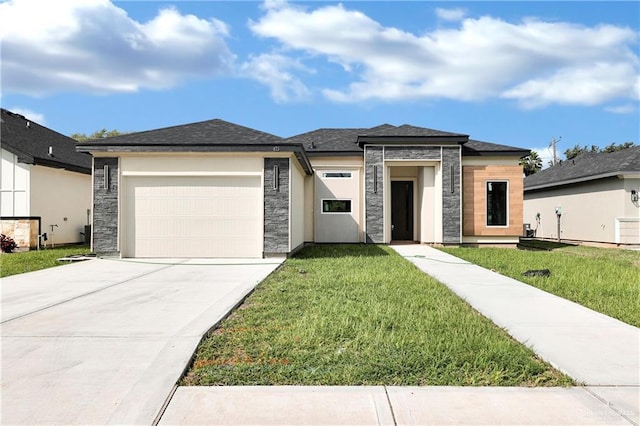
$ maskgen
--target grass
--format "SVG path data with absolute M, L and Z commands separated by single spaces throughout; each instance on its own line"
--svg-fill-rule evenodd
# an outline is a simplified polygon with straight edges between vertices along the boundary
M 640 252 L 627 250 L 563 245 L 556 247 L 545 244 L 537 248 L 547 251 L 518 250 L 499 248 L 444 248 L 443 251 L 524 282 L 551 293 L 578 303 L 589 308 L 640 328 Z M 550 269 L 551 277 L 524 277 L 521 273 L 533 269 Z
M 91 252 L 87 246 L 79 246 L 68 246 L 37 251 L 35 250 L 25 252 L 5 253 L 0 254 L 0 277 L 5 277 L 18 274 L 44 269 L 61 265 L 65 263 L 57 261 L 58 258 L 76 254 L 85 254 Z
M 419 270 L 387 247 L 371 245 L 324 245 L 305 248 L 259 285 L 254 293 L 199 346 L 193 366 L 180 385 L 478 385 L 509 386 L 565 386 L 573 384 L 570 379 L 541 360 L 529 349 L 515 341 L 442 285 Z

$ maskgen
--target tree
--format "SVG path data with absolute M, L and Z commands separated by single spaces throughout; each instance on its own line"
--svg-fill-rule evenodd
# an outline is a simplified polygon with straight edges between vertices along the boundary
M 523 171 L 526 177 L 533 174 L 536 173 L 542 169 L 542 161 L 537 152 L 531 150 L 529 155 L 521 159 L 519 164 L 523 167 Z
M 127 134 L 129 132 L 121 132 L 116 129 L 110 130 L 104 128 L 94 132 L 87 136 L 86 134 L 82 133 L 74 133 L 69 136 L 79 142 L 85 142 L 90 140 L 101 139 Z
M 591 147 L 583 146 L 577 144 L 572 148 L 568 149 L 564 151 L 565 158 L 568 160 L 572 159 L 584 153 L 590 153 L 588 152 L 595 153 L 600 152 L 599 147 L 595 145 L 591 145 Z
M 576 145 L 572 148 L 565 150 L 564 154 L 567 160 L 573 159 L 579 155 L 585 153 L 596 153 L 603 152 L 607 153 L 614 152 L 629 148 L 635 146 L 635 142 L 628 141 L 624 143 L 618 144 L 614 142 L 601 149 L 597 146 L 593 145 L 589 148 L 585 146 Z
M 613 152 L 618 151 L 629 148 L 635 146 L 634 142 L 628 141 L 627 142 L 617 145 L 616 143 L 612 143 L 609 145 L 602 149 L 602 152 Z

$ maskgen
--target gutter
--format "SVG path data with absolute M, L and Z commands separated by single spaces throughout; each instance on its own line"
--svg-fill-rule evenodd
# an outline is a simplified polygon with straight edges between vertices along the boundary
M 160 143 L 146 144 L 141 145 L 139 144 L 92 145 L 85 143 L 76 147 L 77 152 L 86 152 L 84 153 L 99 152 L 115 153 L 120 152 L 289 152 L 294 154 L 307 175 L 313 175 L 313 170 L 310 161 L 302 144 L 273 143 L 263 144 L 189 144 L 181 145 Z
M 377 136 L 371 135 L 369 136 L 357 136 L 357 142 L 360 147 L 366 144 L 386 144 L 391 145 L 395 144 L 404 145 L 409 145 L 413 143 L 417 143 L 421 145 L 440 144 L 444 142 L 454 144 L 463 144 L 469 141 L 469 135 L 445 136 Z

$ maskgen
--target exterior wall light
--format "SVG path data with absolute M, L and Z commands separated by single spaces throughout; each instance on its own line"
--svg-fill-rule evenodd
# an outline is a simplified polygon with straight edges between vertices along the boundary
M 637 203 L 639 200 L 639 195 L 637 190 L 631 190 L 631 200 L 633 203 Z

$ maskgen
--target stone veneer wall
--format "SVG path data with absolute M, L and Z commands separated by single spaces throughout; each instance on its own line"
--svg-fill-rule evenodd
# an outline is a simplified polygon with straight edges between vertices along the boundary
M 386 146 L 384 149 L 384 160 L 413 160 L 417 161 L 432 160 L 441 160 L 441 146 L 403 146 L 399 147 L 391 146 Z
M 289 251 L 289 207 L 290 203 L 289 196 L 289 158 L 264 158 L 264 252 L 265 256 L 270 255 L 287 254 Z M 278 188 L 274 190 L 274 165 L 279 167 Z
M 460 147 L 442 147 L 442 177 L 443 215 L 442 219 L 443 227 L 443 244 L 461 244 L 461 212 L 460 208 L 462 195 L 460 177 L 461 170 L 460 157 Z M 453 193 L 451 182 L 451 167 L 453 167 Z
M 98 254 L 118 254 L 118 169 L 119 163 L 118 158 L 99 158 L 94 158 L 93 189 L 93 240 L 92 251 Z M 109 184 L 108 188 L 104 188 L 104 166 L 109 165 Z
M 383 147 L 375 146 L 366 146 L 365 151 L 365 211 L 366 237 L 365 241 L 368 243 L 384 243 L 384 225 L 383 221 L 384 207 L 384 180 Z M 376 166 L 377 179 L 376 192 L 374 192 L 374 166 Z
M 38 228 L 39 220 L 36 218 L 17 218 L 3 217 L 1 221 L 1 233 L 13 239 L 18 246 L 18 249 L 33 249 L 37 248 L 38 234 L 39 226 Z

